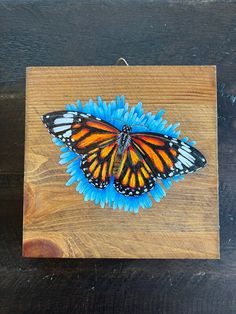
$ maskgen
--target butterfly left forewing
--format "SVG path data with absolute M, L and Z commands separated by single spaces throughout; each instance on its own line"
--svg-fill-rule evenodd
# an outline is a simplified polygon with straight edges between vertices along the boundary
M 110 144 L 112 142 L 116 141 L 119 130 L 110 124 L 104 121 L 89 114 L 73 111 L 59 111 L 57 112 L 53 112 L 46 114 L 42 117 L 42 121 L 48 129 L 49 133 L 61 140 L 68 147 L 72 150 L 79 154 L 85 154 L 95 148 Z

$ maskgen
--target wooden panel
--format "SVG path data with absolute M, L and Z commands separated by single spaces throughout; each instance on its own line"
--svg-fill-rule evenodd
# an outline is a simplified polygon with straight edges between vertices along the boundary
M 40 256 L 55 257 L 76 257 L 151 258 L 219 258 L 218 213 L 216 126 L 216 90 L 215 67 L 205 66 L 164 66 L 160 67 L 150 66 L 136 67 L 48 67 L 28 68 L 27 73 L 26 143 L 25 148 L 25 177 L 23 255 L 34 257 Z M 77 98 L 84 102 L 91 98 L 95 99 L 99 95 L 109 102 L 117 95 L 124 95 L 131 106 L 142 100 L 145 111 L 157 112 L 161 107 L 167 111 L 165 116 L 170 123 L 181 122 L 182 136 L 188 136 L 198 142 L 197 146 L 204 154 L 209 162 L 207 168 L 193 175 L 186 176 L 184 181 L 174 185 L 167 193 L 167 197 L 158 204 L 154 203 L 151 209 L 141 210 L 138 215 L 95 206 L 92 202 L 84 202 L 82 196 L 75 191 L 75 186 L 65 187 L 65 183 L 69 177 L 65 172 L 66 166 L 58 165 L 59 149 L 52 142 L 40 119 L 41 115 L 49 111 L 65 109 L 65 103 L 73 103 Z

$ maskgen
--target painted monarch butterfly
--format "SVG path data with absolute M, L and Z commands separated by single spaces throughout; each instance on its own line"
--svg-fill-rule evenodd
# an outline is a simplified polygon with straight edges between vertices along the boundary
M 49 133 L 61 140 L 71 150 L 82 156 L 81 160 L 80 167 L 89 183 L 93 184 L 96 188 L 103 189 L 109 184 L 110 178 L 114 173 L 115 164 L 118 159 L 119 165 L 118 170 L 115 175 L 114 186 L 116 190 L 126 196 L 138 196 L 151 190 L 154 186 L 157 179 L 165 179 L 180 174 L 192 173 L 206 165 L 206 159 L 197 149 L 185 143 L 178 139 L 156 133 L 147 132 L 133 133 L 131 126 L 123 125 L 121 131 L 111 124 L 92 115 L 74 111 L 60 111 L 48 113 L 42 116 L 42 121 L 48 129 Z

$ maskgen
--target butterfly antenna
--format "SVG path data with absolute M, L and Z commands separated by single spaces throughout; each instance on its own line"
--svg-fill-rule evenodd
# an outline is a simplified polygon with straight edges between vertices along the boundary
M 138 126 L 144 127 L 148 130 L 151 131 L 146 125 L 142 124 L 134 124 L 132 125 L 131 126 L 131 127 Z M 125 123 L 122 119 L 115 118 L 111 120 L 116 120 L 122 123 L 122 124 L 126 124 Z

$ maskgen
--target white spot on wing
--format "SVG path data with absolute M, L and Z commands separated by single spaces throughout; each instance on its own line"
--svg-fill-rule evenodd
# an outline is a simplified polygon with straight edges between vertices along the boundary
M 69 130 L 62 135 L 67 138 L 71 136 L 72 133 L 71 130 Z
M 196 161 L 195 160 L 195 157 L 194 157 L 190 154 L 184 150 L 180 148 L 179 147 L 178 151 L 181 155 L 188 159 L 192 162 Z
M 181 141 L 182 146 L 189 148 L 189 147 L 186 143 L 182 142 Z
M 84 113 L 80 114 L 81 117 L 88 118 L 88 115 L 86 114 L 82 114 Z
M 57 118 L 56 120 L 55 118 L 54 124 L 57 124 L 55 125 L 60 124 L 69 124 L 73 123 L 74 119 L 73 121 L 73 118 Z
M 185 166 L 189 168 L 190 167 L 194 164 L 187 159 L 181 155 L 177 158 L 185 165 Z
M 183 168 L 183 167 L 180 161 L 179 161 L 175 163 L 175 165 L 178 169 L 182 170 Z
M 71 113 L 67 113 L 62 116 L 65 118 L 72 118 L 75 116 Z
M 182 144 L 181 148 L 186 151 L 190 153 L 193 151 L 188 147 L 185 145 L 185 146 Z
M 70 127 L 70 125 L 64 125 L 66 126 L 55 127 L 54 126 L 53 131 L 56 133 L 64 131 L 69 129 Z

